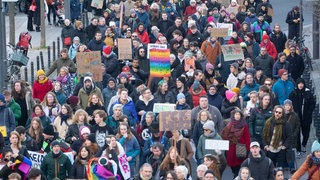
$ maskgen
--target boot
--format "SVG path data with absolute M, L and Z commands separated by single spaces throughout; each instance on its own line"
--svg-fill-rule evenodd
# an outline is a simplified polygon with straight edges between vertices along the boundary
M 36 27 L 36 32 L 40 32 L 40 30 L 41 32 L 40 27 Z

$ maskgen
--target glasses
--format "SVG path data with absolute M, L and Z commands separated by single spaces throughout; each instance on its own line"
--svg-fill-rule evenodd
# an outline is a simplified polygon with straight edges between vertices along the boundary
M 137 37 L 139 36 L 132 35 L 132 37 Z
M 283 113 L 279 111 L 275 111 L 276 114 L 281 114 Z
M 271 83 L 266 83 L 263 85 L 270 86 L 271 86 Z
M 140 51 L 140 53 L 145 53 L 145 51 Z

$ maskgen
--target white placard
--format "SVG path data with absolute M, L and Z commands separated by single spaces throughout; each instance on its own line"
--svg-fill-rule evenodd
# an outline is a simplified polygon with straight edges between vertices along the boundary
M 2 2 L 17 2 L 19 0 L 2 0 Z
M 205 140 L 205 149 L 210 149 L 225 150 L 229 150 L 229 140 L 214 140 L 209 139 Z
M 153 112 L 156 113 L 162 112 L 165 111 L 174 111 L 176 108 L 176 104 L 162 103 L 155 103 L 153 108 Z

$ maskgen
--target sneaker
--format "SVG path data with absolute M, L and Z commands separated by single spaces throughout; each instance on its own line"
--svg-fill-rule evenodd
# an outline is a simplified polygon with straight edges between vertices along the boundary
M 304 146 L 301 147 L 301 152 L 304 153 L 306 153 L 306 147 Z
M 296 157 L 298 159 L 300 159 L 302 155 L 301 152 L 297 152 Z

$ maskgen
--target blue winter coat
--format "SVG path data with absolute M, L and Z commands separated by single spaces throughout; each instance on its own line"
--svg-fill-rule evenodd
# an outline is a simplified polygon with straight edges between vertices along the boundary
M 80 4 L 80 0 L 71 0 L 70 3 L 70 7 L 71 19 L 78 19 L 80 16 L 81 8 Z
M 294 85 L 290 80 L 284 81 L 282 79 L 278 79 L 276 83 L 273 86 L 272 90 L 276 95 L 278 98 L 280 106 L 281 105 L 283 105 L 284 101 L 289 98 L 290 93 L 294 90 Z
M 140 146 L 136 138 L 134 136 L 130 139 L 129 139 L 122 137 L 119 141 L 120 144 L 122 145 L 126 152 L 126 156 L 128 157 L 131 156 L 132 158 L 132 160 L 128 163 L 131 164 L 135 164 L 136 161 L 135 160 L 136 158 L 135 157 L 140 154 Z
M 252 82 L 254 83 L 250 85 L 246 83 L 246 85 L 245 86 L 241 88 L 240 93 L 240 94 L 243 98 L 244 101 L 248 101 L 250 100 L 250 96 L 249 98 L 248 94 L 253 91 L 257 91 L 257 93 L 259 89 L 259 85 L 254 82 Z
M 138 115 L 133 102 L 131 99 L 130 100 L 129 98 L 127 103 L 123 105 L 123 114 L 127 116 L 128 116 L 130 126 L 136 126 L 136 125 L 138 121 Z M 122 104 L 121 103 L 119 99 L 114 103 L 113 103 L 110 109 L 109 115 L 113 115 L 113 111 L 112 110 L 114 105 L 118 104 Z

